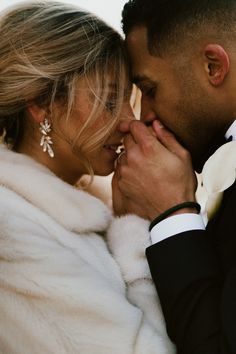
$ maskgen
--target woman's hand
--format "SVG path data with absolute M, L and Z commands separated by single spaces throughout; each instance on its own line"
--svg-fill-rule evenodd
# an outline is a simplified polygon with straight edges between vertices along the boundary
M 113 207 L 114 215 L 116 216 L 120 216 L 130 214 L 134 214 L 144 218 L 147 218 L 147 216 L 144 212 L 143 208 L 128 197 L 126 197 L 120 189 L 119 186 L 119 181 L 120 177 L 119 174 L 119 170 L 120 169 L 116 168 L 112 181 L 112 193 Z M 123 153 L 123 155 L 123 160 L 125 157 Z M 120 163 L 119 161 L 116 163 Z

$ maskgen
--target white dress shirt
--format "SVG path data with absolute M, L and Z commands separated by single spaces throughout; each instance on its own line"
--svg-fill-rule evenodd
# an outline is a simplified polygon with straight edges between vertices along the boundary
M 187 231 L 196 230 L 204 230 L 205 226 L 202 215 L 198 214 L 190 213 L 186 213 L 184 214 L 180 214 L 171 216 L 162 221 L 154 226 L 151 231 L 151 238 L 152 244 L 157 243 L 167 238 Z M 236 140 L 236 119 L 227 131 L 225 135 L 226 139 L 230 139 L 232 136 L 232 140 Z

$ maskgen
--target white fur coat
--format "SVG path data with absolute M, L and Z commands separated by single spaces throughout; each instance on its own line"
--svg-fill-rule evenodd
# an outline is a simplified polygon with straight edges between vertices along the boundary
M 155 290 L 153 286 L 145 256 L 145 249 L 149 244 L 148 222 L 135 216 L 130 216 L 114 219 L 105 205 L 99 200 L 85 192 L 77 190 L 59 179 L 47 169 L 26 156 L 9 151 L 4 147 L 0 147 L 0 354 L 158 354 L 174 354 L 174 348 L 167 337 L 162 315 Z

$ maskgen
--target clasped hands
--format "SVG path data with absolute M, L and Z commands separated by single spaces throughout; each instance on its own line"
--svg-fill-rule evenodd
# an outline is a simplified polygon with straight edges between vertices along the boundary
M 147 219 L 152 220 L 166 210 L 180 203 L 187 201 L 195 201 L 195 195 L 197 183 L 189 152 L 179 144 L 173 134 L 164 127 L 156 119 L 150 128 L 140 121 L 124 122 L 120 124 L 120 131 L 126 134 L 124 141 L 125 152 L 118 159 L 112 182 L 113 204 L 114 213 L 119 216 L 129 214 L 135 214 Z M 181 210 L 180 213 L 189 212 L 189 210 Z

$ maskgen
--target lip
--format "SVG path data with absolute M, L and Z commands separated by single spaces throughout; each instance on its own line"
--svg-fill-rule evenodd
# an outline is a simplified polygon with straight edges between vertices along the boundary
M 120 149 L 123 145 L 123 138 L 115 141 L 109 141 L 104 144 L 103 147 L 104 148 L 108 150 L 111 150 L 117 152 L 117 153 L 121 152 L 119 151 Z
M 103 146 L 106 150 L 107 149 L 111 150 L 116 151 L 121 144 L 106 144 Z
M 122 143 L 120 140 L 119 142 L 107 143 L 103 145 L 103 149 L 110 155 L 111 158 L 115 160 L 119 155 L 122 147 Z
M 113 155 L 115 156 L 113 157 L 117 157 L 117 156 L 119 153 L 119 146 L 120 148 L 121 144 L 105 144 L 103 147 L 104 149 Z

